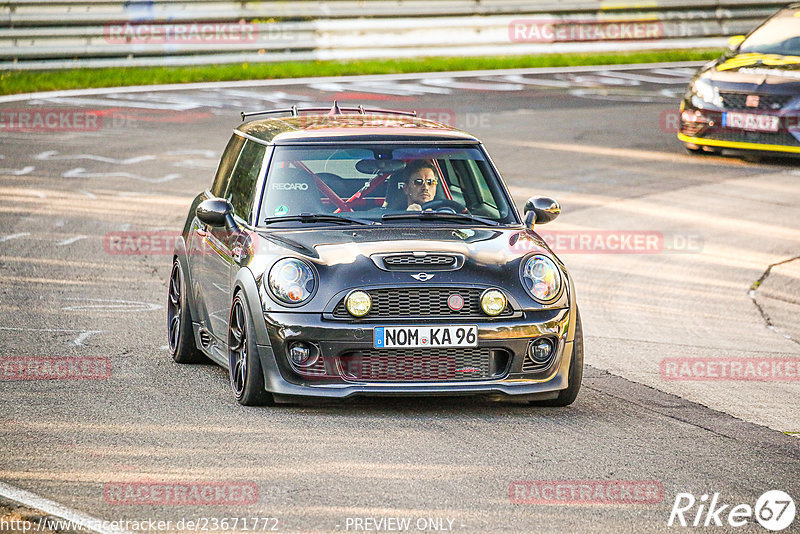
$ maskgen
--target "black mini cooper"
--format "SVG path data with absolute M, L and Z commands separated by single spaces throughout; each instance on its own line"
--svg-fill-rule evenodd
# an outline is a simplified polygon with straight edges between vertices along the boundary
M 175 362 L 190 363 L 208 358 L 228 369 L 235 398 L 244 406 L 290 401 L 303 397 L 343 398 L 361 395 L 474 395 L 525 400 L 539 405 L 566 406 L 574 402 L 582 383 L 583 337 L 573 284 L 563 264 L 534 231 L 534 225 L 551 221 L 561 212 L 557 201 L 542 197 L 528 199 L 523 220 L 481 143 L 473 136 L 404 112 L 338 106 L 331 108 L 293 108 L 242 115 L 263 117 L 236 127 L 224 153 L 211 188 L 196 196 L 176 247 L 169 285 L 168 312 L 169 347 Z

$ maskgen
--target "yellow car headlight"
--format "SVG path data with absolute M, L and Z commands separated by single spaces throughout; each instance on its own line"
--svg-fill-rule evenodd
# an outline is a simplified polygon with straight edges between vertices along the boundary
M 493 316 L 497 316 L 505 310 L 507 303 L 507 299 L 502 291 L 495 289 L 487 289 L 482 295 L 480 300 L 483 311 L 488 315 Z
M 364 291 L 357 290 L 352 292 L 346 297 L 345 302 L 346 307 L 349 313 L 355 317 L 362 317 L 368 314 L 371 309 L 372 303 L 371 297 Z

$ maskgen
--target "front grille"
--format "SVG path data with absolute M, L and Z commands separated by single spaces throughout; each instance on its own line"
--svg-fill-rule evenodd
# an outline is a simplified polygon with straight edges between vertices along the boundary
M 387 269 L 396 269 L 401 270 L 411 267 L 415 268 L 424 267 L 452 267 L 456 265 L 456 256 L 445 254 L 428 254 L 424 255 L 402 254 L 398 254 L 384 257 L 383 262 Z
M 732 130 L 715 130 L 706 132 L 704 139 L 710 139 L 722 141 L 780 145 L 787 146 L 800 146 L 800 142 L 792 134 L 785 132 L 756 132 Z
M 757 106 L 750 107 L 746 105 L 747 98 L 751 94 L 744 93 L 720 92 L 723 102 L 724 109 L 751 110 L 755 110 L 772 111 L 781 109 L 788 104 L 790 100 L 795 97 L 788 95 L 758 95 L 759 101 Z
M 692 137 L 697 136 L 705 127 L 706 129 L 706 124 L 689 122 L 682 123 L 680 132 L 685 135 Z
M 339 357 L 342 376 L 345 380 L 399 382 L 420 381 L 424 382 L 441 381 L 461 381 L 482 380 L 500 377 L 506 373 L 511 355 L 505 350 L 474 347 L 467 348 L 372 349 L 368 349 L 348 352 Z
M 411 288 L 387 288 L 366 290 L 372 299 L 372 309 L 363 319 L 434 317 L 478 318 L 487 319 L 480 306 L 480 297 L 484 290 L 477 288 L 440 288 L 415 287 Z M 339 319 L 352 319 L 345 306 L 343 298 L 334 309 L 333 316 Z M 448 304 L 449 296 L 459 294 L 464 300 L 463 308 L 458 311 L 451 310 Z M 513 315 L 513 310 L 507 305 L 500 317 Z

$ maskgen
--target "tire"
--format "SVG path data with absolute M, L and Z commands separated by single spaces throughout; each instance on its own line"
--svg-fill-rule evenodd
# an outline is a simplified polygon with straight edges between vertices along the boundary
M 584 355 L 582 324 L 579 311 L 576 309 L 576 325 L 572 357 L 569 369 L 568 380 L 568 387 L 559 392 L 558 398 L 541 401 L 531 401 L 530 404 L 535 406 L 550 407 L 564 407 L 573 403 L 577 397 L 581 387 L 583 371 Z
M 178 364 L 201 363 L 206 362 L 206 357 L 197 347 L 195 343 L 190 310 L 188 305 L 185 279 L 180 262 L 175 258 L 169 284 L 167 310 L 168 346 L 173 360 Z
M 229 322 L 228 345 L 229 371 L 230 382 L 236 401 L 243 406 L 249 406 L 272 405 L 274 401 L 271 394 L 265 390 L 265 384 L 263 372 L 253 336 L 254 326 L 245 301 L 240 292 L 234 296 Z
M 696 145 L 684 144 L 684 147 L 687 153 L 691 155 L 703 155 L 704 153 L 703 149 L 700 147 Z

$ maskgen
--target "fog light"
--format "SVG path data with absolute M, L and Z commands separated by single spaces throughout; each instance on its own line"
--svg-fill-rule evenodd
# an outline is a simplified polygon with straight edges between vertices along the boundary
M 366 293 L 362 291 L 352 291 L 346 298 L 345 304 L 349 313 L 355 317 L 362 317 L 368 314 L 371 309 L 372 302 L 370 296 Z
M 301 342 L 290 344 L 289 353 L 289 358 L 293 364 L 299 367 L 309 367 L 316 363 L 318 356 L 318 351 L 317 351 L 305 343 Z
M 532 343 L 529 349 L 530 355 L 534 362 L 541 364 L 546 362 L 550 359 L 554 346 L 552 340 L 545 338 L 536 340 Z
M 487 315 L 496 316 L 503 312 L 507 304 L 506 296 L 499 290 L 495 289 L 490 289 L 483 292 L 480 300 L 482 309 Z

